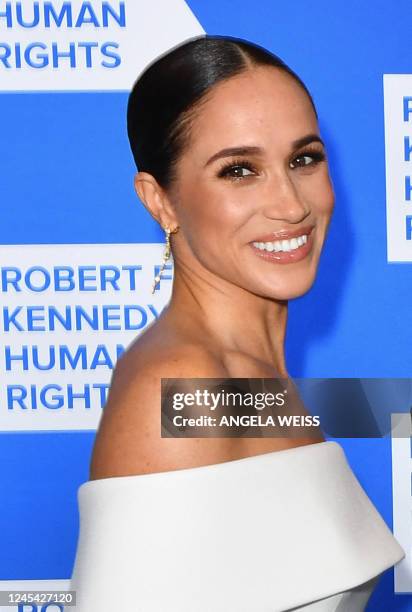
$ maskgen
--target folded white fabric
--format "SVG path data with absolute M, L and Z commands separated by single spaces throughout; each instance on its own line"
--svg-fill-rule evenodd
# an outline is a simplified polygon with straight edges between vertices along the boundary
M 347 610 L 353 612 L 362 610 L 379 575 L 404 557 L 405 553 L 372 503 L 349 466 L 343 449 L 337 442 L 327 441 L 216 464 L 158 473 L 108 478 L 85 482 L 78 490 L 80 525 L 78 545 L 70 588 L 77 591 L 76 612 L 111 612 L 127 610 L 135 612 L 279 612 L 303 606 L 309 610 Z

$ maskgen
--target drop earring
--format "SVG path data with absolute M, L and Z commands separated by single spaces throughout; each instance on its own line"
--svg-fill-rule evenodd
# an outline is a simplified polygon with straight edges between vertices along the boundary
M 164 269 L 166 263 L 170 256 L 171 251 L 170 246 L 170 235 L 171 231 L 169 227 L 165 228 L 166 239 L 165 248 L 163 256 L 163 262 L 158 274 L 155 278 L 152 289 L 152 294 L 154 293 L 157 285 L 160 282 L 162 273 Z M 177 231 L 177 227 L 173 232 L 173 233 Z

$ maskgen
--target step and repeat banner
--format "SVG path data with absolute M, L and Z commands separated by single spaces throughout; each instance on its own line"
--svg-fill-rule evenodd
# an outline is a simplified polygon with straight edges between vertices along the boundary
M 412 378 L 412 48 L 409 31 L 412 13 L 410 0 L 342 3 L 320 0 L 314 5 L 263 0 L 255 2 L 221 0 L 29 1 L 0 1 L 0 108 L 1 112 L 0 251 L 0 527 L 1 531 L 0 590 L 64 590 L 72 573 L 78 533 L 77 488 L 88 479 L 89 459 L 116 360 L 134 339 L 159 316 L 170 297 L 174 266 L 168 264 L 155 294 L 150 289 L 162 262 L 163 234 L 136 197 L 133 187 L 135 168 L 126 134 L 127 95 L 138 74 L 157 56 L 186 39 L 202 33 L 234 35 L 265 46 L 286 61 L 306 83 L 318 108 L 321 133 L 327 147 L 336 197 L 335 209 L 316 282 L 309 294 L 291 302 L 286 347 L 289 372 L 296 377 Z M 412 610 L 412 438 L 392 436 L 339 439 L 360 482 L 408 554 L 396 568 L 386 571 L 368 605 L 368 610 Z M 3 607 L 16 612 L 64 611 L 63 605 L 31 604 Z M 397 403 L 389 415 L 394 418 L 400 407 Z

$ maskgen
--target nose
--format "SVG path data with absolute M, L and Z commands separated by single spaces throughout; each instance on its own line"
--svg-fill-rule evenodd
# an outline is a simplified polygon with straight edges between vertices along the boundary
M 268 192 L 263 209 L 263 214 L 270 219 L 281 219 L 291 223 L 299 223 L 309 215 L 311 211 L 309 206 L 303 200 L 296 186 L 286 172 L 274 176 L 268 185 Z

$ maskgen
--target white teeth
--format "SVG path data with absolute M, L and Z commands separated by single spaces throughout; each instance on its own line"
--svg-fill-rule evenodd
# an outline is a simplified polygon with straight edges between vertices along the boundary
M 283 240 L 282 241 L 282 250 L 287 252 L 291 250 L 291 241 L 285 239 Z
M 260 250 L 265 250 L 269 252 L 273 251 L 277 252 L 281 251 L 288 252 L 296 249 L 307 242 L 307 235 L 303 235 L 289 240 L 285 239 L 279 241 L 269 242 L 253 242 L 253 246 L 254 246 Z

